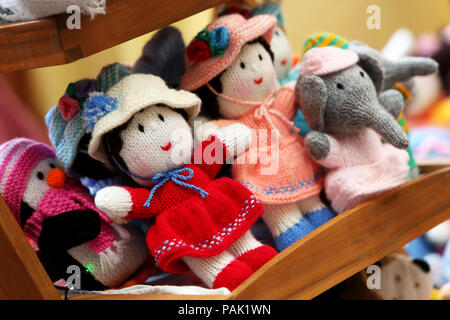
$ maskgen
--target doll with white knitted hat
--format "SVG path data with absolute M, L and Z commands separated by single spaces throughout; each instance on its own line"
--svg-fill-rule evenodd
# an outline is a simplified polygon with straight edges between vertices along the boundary
M 257 15 L 247 20 L 237 13 L 218 18 L 200 32 L 187 48 L 187 71 L 181 80 L 181 88 L 197 93 L 203 101 L 203 112 L 215 119 L 221 119 L 208 124 L 206 134 L 220 127 L 237 123 L 243 124 L 251 128 L 255 137 L 249 149 L 238 157 L 232 165 L 232 175 L 235 180 L 247 186 L 264 205 L 265 211 L 263 218 L 271 231 L 278 249 L 283 250 L 334 216 L 333 212 L 323 204 L 319 197 L 322 186 L 322 181 L 320 169 L 309 156 L 304 147 L 303 139 L 297 134 L 297 129 L 292 122 L 296 109 L 294 90 L 289 87 L 279 88 L 273 62 L 273 55 L 269 45 L 277 19 L 269 15 Z
M 224 128 L 217 136 L 213 136 L 194 148 L 191 124 L 199 112 L 201 101 L 192 93 L 168 88 L 162 79 L 152 75 L 134 74 L 121 79 L 104 94 L 93 94 L 85 106 L 93 112 L 101 111 L 93 130 L 89 151 L 90 155 L 131 178 L 143 187 L 136 188 L 111 186 L 98 191 L 95 200 L 97 206 L 115 221 L 122 223 L 132 218 L 136 219 L 153 218 L 154 220 L 147 233 L 147 246 L 162 270 L 172 273 L 182 273 L 191 270 L 210 288 L 227 287 L 231 291 L 276 254 L 275 250 L 258 242 L 248 230 L 263 212 L 262 205 L 246 187 L 228 178 L 214 179 L 229 155 L 246 146 L 251 137 L 248 128 L 239 124 Z
M 67 280 L 67 267 L 71 265 L 79 266 L 81 271 L 80 281 L 82 290 L 99 290 L 120 285 L 140 267 L 148 256 L 143 237 L 136 231 L 131 228 L 114 224 L 107 216 L 97 209 L 87 190 L 80 184 L 78 180 L 67 178 L 63 170 L 57 167 L 54 150 L 47 146 L 27 139 L 17 138 L 0 145 L 0 194 L 4 199 L 27 237 L 35 243 L 45 259 L 58 271 L 60 277 Z
M 313 158 L 320 164 L 330 169 L 325 178 L 325 192 L 336 212 L 340 213 L 383 192 L 398 186 L 408 179 L 408 154 L 405 150 L 409 144 L 409 139 L 396 120 L 404 105 L 403 97 L 399 91 L 389 90 L 380 93 L 383 82 L 382 66 L 379 61 L 367 55 L 358 56 L 355 52 L 336 47 L 321 47 L 309 50 L 304 56 L 300 79 L 297 83 L 296 92 L 303 113 L 313 131 L 309 132 L 305 138 L 306 147 Z M 380 136 L 388 143 L 382 144 Z

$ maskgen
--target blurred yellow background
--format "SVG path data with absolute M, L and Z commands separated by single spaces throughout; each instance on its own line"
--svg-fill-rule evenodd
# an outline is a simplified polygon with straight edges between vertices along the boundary
M 450 21 L 450 0 L 299 0 L 283 0 L 283 10 L 286 22 L 286 30 L 292 46 L 296 52 L 300 52 L 303 42 L 307 36 L 314 32 L 323 31 L 329 31 L 342 35 L 350 40 L 361 40 L 376 48 L 381 49 L 394 31 L 401 27 L 407 27 L 417 35 L 423 32 L 436 32 Z M 96 77 L 102 66 L 118 61 L 132 65 L 138 57 L 145 43 L 152 35 L 148 34 L 89 57 L 67 65 L 44 68 L 26 71 L 23 76 L 23 90 L 28 93 L 25 98 L 28 103 L 42 118 L 45 114 L 64 92 L 68 83 L 86 77 Z M 213 15 L 213 10 L 208 10 L 173 24 L 182 31 L 186 42 L 190 41 L 198 31 L 208 24 Z M 366 12 L 369 5 L 376 5 L 380 7 L 381 29 L 369 30 L 365 24 L 370 15 Z

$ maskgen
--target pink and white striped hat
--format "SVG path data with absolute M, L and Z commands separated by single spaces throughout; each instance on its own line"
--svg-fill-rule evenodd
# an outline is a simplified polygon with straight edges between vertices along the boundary
M 24 138 L 17 138 L 0 145 L 0 194 L 4 199 L 10 208 L 18 222 L 20 223 L 20 210 L 21 202 L 28 180 L 30 174 L 34 167 L 42 160 L 55 157 L 55 152 L 51 148 L 44 144 L 40 143 Z
M 193 91 L 207 83 L 224 70 L 231 65 L 238 55 L 241 49 L 246 43 L 261 37 L 270 43 L 277 20 L 273 15 L 258 15 L 248 19 L 239 14 L 229 14 L 216 19 L 197 35 L 197 36 L 189 45 L 186 52 L 187 70 L 181 80 L 181 89 L 189 91 Z M 198 44 L 197 51 L 200 55 L 200 59 L 194 59 L 190 52 L 193 46 Z M 208 54 L 208 50 L 220 51 L 220 54 Z M 218 37 L 214 38 L 215 30 L 222 31 L 217 33 Z
M 314 75 L 319 76 L 328 74 L 343 70 L 356 64 L 359 59 L 357 54 L 353 51 L 331 46 L 326 47 L 319 47 L 311 49 L 304 54 L 302 64 L 300 71 L 300 75 Z

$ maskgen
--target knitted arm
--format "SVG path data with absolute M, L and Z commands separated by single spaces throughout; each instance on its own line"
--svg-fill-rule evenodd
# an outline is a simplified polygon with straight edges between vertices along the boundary
M 271 109 L 279 112 L 285 116 L 289 120 L 293 120 L 297 109 L 295 98 L 295 94 L 294 90 L 290 87 L 283 87 L 277 92 L 276 97 Z
M 326 134 L 315 131 L 311 131 L 305 138 L 305 144 L 308 151 L 315 161 L 321 165 L 330 169 L 339 167 L 343 165 L 343 162 L 340 144 L 335 138 Z
M 160 205 L 157 199 L 152 200 L 151 206 L 149 207 L 144 206 L 150 194 L 151 190 L 144 188 L 136 188 L 112 186 L 101 189 L 95 196 L 95 203 L 98 209 L 105 213 L 113 221 L 120 224 L 128 222 L 129 219 L 144 219 L 153 217 L 160 212 Z

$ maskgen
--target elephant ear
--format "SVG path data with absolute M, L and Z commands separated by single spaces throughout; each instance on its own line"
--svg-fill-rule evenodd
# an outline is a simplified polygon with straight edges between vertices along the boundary
M 298 79 L 295 90 L 297 100 L 300 106 L 302 112 L 311 129 L 318 131 L 324 130 L 324 113 L 327 100 L 327 91 L 325 83 L 320 77 L 312 75 L 304 75 Z
M 358 63 L 369 75 L 373 82 L 375 87 L 378 94 L 382 91 L 384 84 L 384 74 L 383 69 L 382 62 L 374 56 L 367 52 L 357 52 L 359 59 Z
M 174 88 L 180 87 L 179 86 L 181 78 L 185 71 L 185 62 L 184 58 L 185 50 L 185 43 L 179 30 L 169 26 L 158 31 L 144 46 L 141 57 L 137 61 L 133 67 L 132 71 L 135 73 L 139 73 L 152 74 L 160 77 L 166 82 L 169 87 Z

